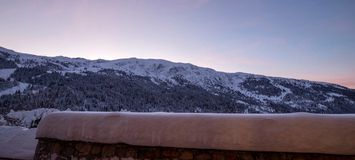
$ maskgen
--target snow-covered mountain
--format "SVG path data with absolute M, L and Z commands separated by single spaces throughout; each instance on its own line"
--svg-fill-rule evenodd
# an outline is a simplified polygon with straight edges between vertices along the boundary
M 105 60 L 89 60 L 81 58 L 53 57 L 38 56 L 20 53 L 0 47 L 0 81 L 0 95 L 8 95 L 0 97 L 0 105 L 12 95 L 16 93 L 23 96 L 31 91 L 31 95 L 53 93 L 52 89 L 64 90 L 61 84 L 66 87 L 64 91 L 71 92 L 78 97 L 72 105 L 58 102 L 58 97 L 52 98 L 53 104 L 48 104 L 37 107 L 54 107 L 60 109 L 63 105 L 75 110 L 103 110 L 98 108 L 107 108 L 104 110 L 113 110 L 124 109 L 136 111 L 150 111 L 199 112 L 238 112 L 251 113 L 296 112 L 300 111 L 322 113 L 355 113 L 355 90 L 338 85 L 329 83 L 256 75 L 239 72 L 235 73 L 228 73 L 218 72 L 212 69 L 200 67 L 191 64 L 170 62 L 165 60 L 129 58 L 109 61 Z M 52 76 L 63 77 L 68 80 L 72 80 L 98 76 L 89 82 L 85 80 L 78 80 L 86 86 L 100 86 L 102 94 L 98 95 L 115 99 L 115 95 L 123 97 L 115 104 L 109 104 L 105 98 L 99 98 L 86 93 L 86 89 L 81 88 L 74 82 L 61 82 Z M 136 102 L 127 102 L 124 98 L 135 100 L 134 95 L 139 95 L 140 109 L 132 109 L 138 107 Z M 8 102 L 8 108 L 20 109 L 18 102 Z M 132 91 L 124 91 L 126 86 L 134 86 Z M 116 87 L 114 95 L 108 95 L 107 92 Z M 155 107 L 159 103 L 170 109 L 164 109 L 164 106 Z M 224 104 L 230 108 L 226 110 L 222 109 Z M 148 98 L 143 94 L 151 94 L 150 98 Z M 116 86 L 118 82 L 125 86 Z M 159 91 L 159 93 L 149 93 L 154 91 Z M 199 100 L 204 102 L 191 102 Z M 87 102 L 91 97 L 95 98 Z M 128 80 L 123 82 L 122 78 Z M 109 87 L 104 85 L 110 83 Z M 89 108 L 92 103 L 94 107 Z M 107 79 L 112 80 L 107 83 Z M 138 94 L 129 94 L 133 92 Z M 151 97 L 153 95 L 159 97 Z

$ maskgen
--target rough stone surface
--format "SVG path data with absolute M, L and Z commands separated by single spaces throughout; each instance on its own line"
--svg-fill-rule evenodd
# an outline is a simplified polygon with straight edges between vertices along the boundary
M 126 150 L 124 149 L 126 148 L 121 147 L 116 145 L 116 156 L 119 157 L 125 157 Z
M 249 153 L 244 153 L 246 154 L 243 154 L 240 156 L 242 160 L 254 160 L 253 154 Z
M 84 144 L 81 149 L 78 150 L 79 152 L 87 154 L 90 153 L 91 149 L 91 145 L 89 144 Z
M 154 159 L 155 157 L 154 152 L 150 150 L 143 150 L 141 153 L 141 158 L 144 159 Z
M 233 152 L 228 152 L 226 153 L 225 154 L 225 159 L 228 160 L 239 160 L 238 154 Z
M 211 158 L 212 157 L 208 154 L 204 153 L 197 155 L 196 160 L 210 160 Z
M 183 160 L 192 160 L 193 159 L 193 155 L 191 151 L 183 151 L 181 154 L 180 159 Z
M 79 150 L 82 148 L 83 144 L 84 143 L 77 143 L 76 145 L 75 143 L 75 147 L 78 151 Z
M 111 157 L 115 155 L 115 151 L 116 149 L 114 145 L 104 145 L 102 149 L 102 156 L 105 157 Z
M 225 160 L 224 155 L 222 151 L 216 151 L 218 152 L 214 152 L 213 159 L 216 160 Z
M 58 143 L 53 144 L 55 145 L 51 145 L 51 153 L 55 153 L 55 154 L 59 155 L 61 150 L 61 145 Z
M 355 155 L 333 155 L 327 154 L 305 153 L 268 152 L 254 152 L 240 151 L 224 150 L 202 149 L 179 148 L 165 147 L 157 147 L 135 146 L 119 143 L 121 144 L 105 144 L 86 142 L 71 141 L 69 142 L 56 140 L 40 139 L 38 142 L 34 159 L 36 160 L 59 159 L 57 160 L 66 159 L 80 160 L 99 159 L 124 160 L 355 160 Z
M 100 154 L 101 152 L 101 145 L 94 144 L 92 147 L 91 154 Z
M 163 151 L 162 154 L 166 157 L 178 157 L 180 154 L 181 153 L 177 150 L 171 149 L 167 149 Z
M 71 147 L 73 146 L 68 146 L 66 147 L 65 147 L 61 153 L 61 155 L 63 155 L 67 157 L 73 155 L 75 151 L 75 148 Z
M 125 157 L 131 158 L 129 157 L 133 158 L 136 158 L 137 156 L 137 150 L 136 150 L 133 148 L 129 148 L 126 150 Z

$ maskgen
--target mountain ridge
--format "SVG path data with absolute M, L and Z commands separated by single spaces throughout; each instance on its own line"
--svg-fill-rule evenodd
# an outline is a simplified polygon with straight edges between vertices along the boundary
M 241 72 L 231 73 L 220 72 L 210 68 L 199 67 L 189 63 L 176 63 L 161 59 L 142 59 L 132 58 L 112 60 L 89 60 L 82 58 L 70 58 L 61 56 L 53 57 L 38 56 L 29 54 L 20 53 L 0 47 L 2 61 L 8 63 L 9 68 L 16 66 L 16 70 L 11 74 L 10 78 L 6 83 L 17 81 L 41 88 L 49 87 L 38 83 L 36 79 L 40 80 L 42 76 L 50 76 L 54 73 L 60 73 L 56 76 L 67 76 L 67 74 L 75 74 L 83 77 L 96 74 L 111 76 L 118 78 L 126 76 L 136 76 L 137 79 L 148 79 L 158 88 L 175 88 L 180 87 L 189 90 L 186 86 L 196 86 L 199 93 L 221 96 L 229 97 L 228 101 L 232 101 L 234 106 L 242 106 L 235 110 L 256 113 L 270 113 L 285 112 L 284 109 L 289 110 L 322 113 L 355 113 L 355 90 L 331 83 L 287 78 L 266 76 L 246 73 Z M 37 72 L 30 75 L 24 72 Z M 135 85 L 140 86 L 138 80 Z M 196 111 L 198 107 L 203 111 L 200 107 L 194 106 Z M 37 71 L 31 71 L 34 67 Z M 208 112 L 214 111 L 209 108 Z M 6 69 L 6 66 L 0 69 Z M 73 92 L 82 92 L 76 90 Z M 23 69 L 23 73 L 19 74 Z
M 201 67 L 190 63 L 178 62 L 174 62 L 167 60 L 163 59 L 159 59 L 147 58 L 148 59 L 132 57 L 128 58 L 114 59 L 115 60 L 96 59 L 92 60 L 83 58 L 81 57 L 75 57 L 57 56 L 52 57 L 36 55 L 31 54 L 27 53 L 23 53 L 17 52 L 13 50 L 5 48 L 0 46 L 0 51 L 9 52 L 9 51 L 15 53 L 15 54 L 19 54 L 37 57 L 39 58 L 43 57 L 48 58 L 58 59 L 63 59 L 72 60 L 72 59 L 88 61 L 96 61 L 100 62 L 104 61 L 108 62 L 117 61 L 125 61 L 134 60 L 153 61 L 162 61 L 175 64 L 191 65 L 199 68 L 208 69 L 212 70 L 216 72 L 227 74 L 244 74 L 249 75 L 262 76 L 274 78 L 280 78 L 294 80 L 308 81 L 313 82 L 329 84 L 333 84 L 337 85 L 341 87 L 350 89 L 355 90 L 355 89 L 340 85 L 335 83 L 320 81 L 316 81 L 305 79 L 294 78 L 275 76 L 271 76 L 260 74 L 249 73 L 243 72 L 232 72 L 218 71 L 212 68 L 206 67 Z

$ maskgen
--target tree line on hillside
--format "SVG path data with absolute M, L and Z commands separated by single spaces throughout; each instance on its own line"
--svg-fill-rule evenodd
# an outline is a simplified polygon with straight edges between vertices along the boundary
M 58 72 L 47 73 L 44 65 L 32 68 L 19 68 L 10 76 L 16 81 L 26 82 L 30 84 L 29 88 L 22 93 L 18 92 L 10 95 L 2 95 L 0 99 L 1 113 L 9 112 L 10 109 L 19 110 L 23 110 L 37 108 L 56 108 L 62 110 L 69 108 L 73 110 L 100 111 L 118 111 L 123 110 L 145 112 L 159 111 L 170 112 L 203 112 L 232 113 L 241 112 L 245 109 L 244 105 L 236 103 L 231 96 L 226 95 L 222 96 L 215 95 L 198 86 L 188 84 L 183 86 L 166 83 L 156 84 L 151 81 L 149 77 L 145 77 L 133 75 L 128 75 L 124 72 L 112 70 L 103 70 L 99 73 L 85 72 L 81 74 L 71 73 L 62 74 Z M 113 72 L 122 74 L 119 76 L 113 74 Z
M 313 85 L 309 88 L 305 88 L 297 85 L 282 81 L 274 80 L 277 84 L 290 89 L 291 93 L 286 94 L 282 100 L 278 102 L 265 99 L 261 101 L 259 96 L 275 97 L 279 96 L 286 91 L 272 85 L 270 79 L 264 78 L 249 78 L 240 84 L 242 88 L 251 92 L 255 92 L 256 98 L 246 96 L 240 92 L 232 90 L 220 84 L 209 84 L 207 89 L 202 88 L 191 83 L 185 79 L 183 75 L 176 74 L 171 80 L 161 80 L 150 77 L 138 76 L 131 73 L 112 69 L 102 69 L 97 73 L 88 71 L 84 71 L 80 73 L 64 73 L 62 67 L 50 61 L 45 62 L 40 65 L 32 60 L 26 61 L 27 67 L 18 67 L 14 61 L 6 59 L 10 56 L 8 53 L 2 53 L 0 57 L 6 63 L 0 63 L 3 65 L 0 69 L 11 68 L 17 68 L 9 79 L 0 79 L 0 91 L 17 86 L 20 82 L 29 84 L 29 87 L 22 92 L 18 91 L 13 94 L 2 95 L 0 98 L 0 114 L 4 115 L 12 110 L 29 110 L 37 108 L 55 108 L 60 110 L 64 110 L 68 109 L 82 111 L 119 111 L 124 110 L 142 112 L 152 112 L 156 111 L 171 112 L 202 112 L 225 113 L 243 113 L 247 110 L 248 113 L 262 113 L 267 112 L 284 113 L 301 112 L 324 113 L 355 113 L 355 106 L 350 100 L 355 101 L 355 92 L 351 90 L 340 89 L 333 86 Z M 333 97 L 333 101 L 326 102 L 326 98 L 325 93 L 329 92 L 336 93 L 346 96 Z M 328 106 L 324 109 L 319 107 L 320 104 Z M 299 107 L 294 107 L 290 105 L 295 102 Z M 266 108 L 266 111 L 258 109 L 259 108 Z M 68 62 L 68 66 L 73 65 Z

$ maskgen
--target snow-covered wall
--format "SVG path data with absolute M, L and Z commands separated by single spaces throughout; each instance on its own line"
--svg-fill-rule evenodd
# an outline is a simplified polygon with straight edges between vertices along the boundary
M 355 114 L 334 115 L 301 113 L 287 114 L 205 114 L 198 113 L 196 114 L 190 113 L 139 113 L 105 112 L 56 112 L 48 115 L 41 121 L 37 129 L 36 138 L 43 139 L 49 138 L 65 141 L 77 141 L 103 143 L 113 144 L 118 143 L 125 143 L 130 145 L 143 146 L 153 146 L 185 148 L 232 150 L 276 152 L 326 153 L 331 154 L 355 155 Z

